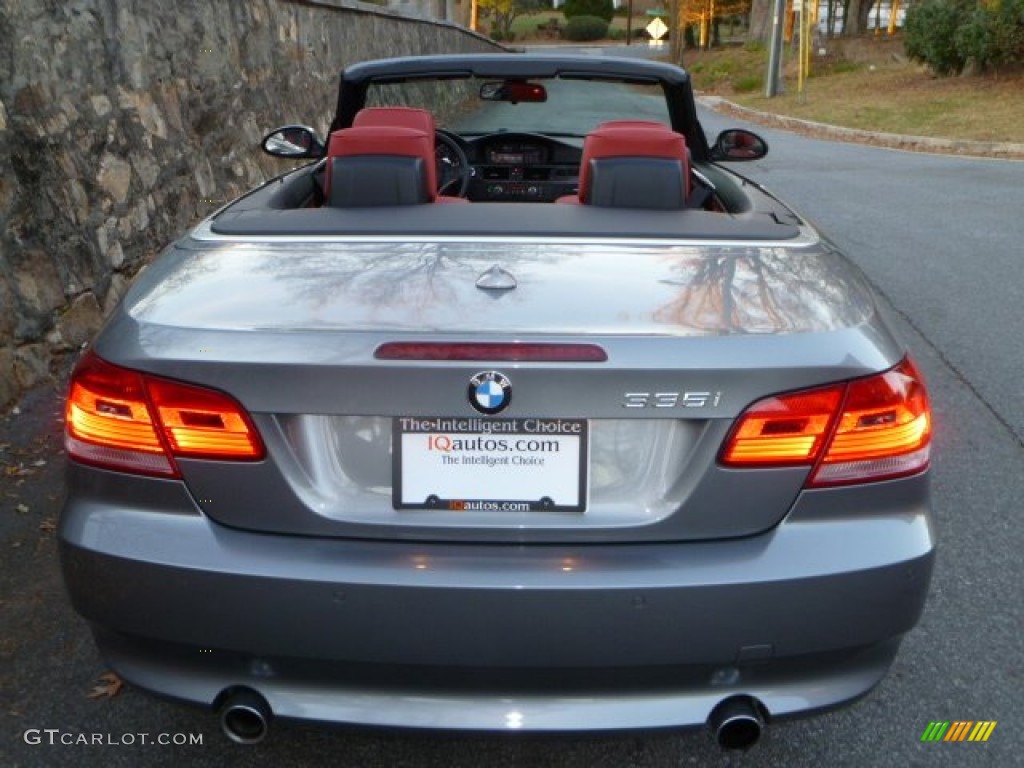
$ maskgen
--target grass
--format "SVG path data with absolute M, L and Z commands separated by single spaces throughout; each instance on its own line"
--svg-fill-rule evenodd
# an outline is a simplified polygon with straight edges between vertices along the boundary
M 744 75 L 733 80 L 733 89 L 737 94 L 747 93 L 759 90 L 763 87 L 763 77 L 759 75 Z
M 846 127 L 904 135 L 991 142 L 1024 142 L 1024 69 L 998 75 L 936 78 L 924 67 L 907 59 L 901 37 L 871 36 L 825 41 L 826 54 L 812 58 L 810 76 L 799 94 L 795 47 L 786 46 L 783 59 L 784 93 L 770 100 L 763 95 L 769 52 L 760 44 L 731 45 L 707 51 L 684 50 L 684 65 L 690 72 L 697 90 L 707 94 L 718 95 L 752 109 Z M 554 18 L 564 23 L 564 17 L 556 10 L 517 17 L 512 27 L 516 42 L 559 42 L 538 37 L 537 25 Z M 625 36 L 625 16 L 615 15 L 611 27 L 618 37 Z M 634 16 L 633 29 L 637 31 L 650 21 L 648 17 Z
M 763 81 L 767 68 L 767 53 L 753 46 L 684 53 L 684 61 L 699 91 L 724 97 L 748 108 L 841 126 L 898 134 L 994 142 L 1022 142 L 1020 127 L 1024 119 L 1024 72 L 981 76 L 938 78 L 904 56 L 901 39 L 867 38 L 829 42 L 828 54 L 811 62 L 811 75 L 802 94 L 798 93 L 795 56 L 788 49 L 784 58 L 784 94 L 768 100 L 763 94 Z

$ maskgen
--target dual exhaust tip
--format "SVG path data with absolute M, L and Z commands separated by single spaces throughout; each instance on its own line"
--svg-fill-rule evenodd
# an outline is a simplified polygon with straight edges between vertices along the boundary
M 762 703 L 753 697 L 738 695 L 723 700 L 713 709 L 708 719 L 708 725 L 717 743 L 724 750 L 748 751 L 759 741 L 766 722 L 766 709 Z
M 252 745 L 260 743 L 266 737 L 271 717 L 271 710 L 265 698 L 254 690 L 247 688 L 226 689 L 218 698 L 223 702 L 219 708 L 219 715 L 222 731 L 233 742 L 243 745 Z
M 749 750 L 758 742 L 765 724 L 765 707 L 756 699 L 749 696 L 733 696 L 720 702 L 712 711 L 708 719 L 708 725 L 718 745 L 724 750 Z M 257 692 L 248 688 L 227 689 L 218 697 L 222 702 L 219 708 L 221 728 L 227 737 L 236 744 L 249 745 L 259 744 L 266 737 L 271 717 L 271 710 L 265 698 Z

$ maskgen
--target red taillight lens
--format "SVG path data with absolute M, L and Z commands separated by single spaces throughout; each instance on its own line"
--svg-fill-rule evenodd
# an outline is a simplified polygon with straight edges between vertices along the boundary
M 833 437 L 819 467 L 813 476 L 811 485 L 828 485 L 908 475 L 928 467 L 930 452 L 931 424 L 930 406 L 923 378 L 909 359 L 905 359 L 898 366 L 882 374 L 850 383 L 846 400 Z
M 929 402 L 922 377 L 908 358 L 883 374 L 823 388 L 773 397 L 759 401 L 746 410 L 733 430 L 722 451 L 722 464 L 734 467 L 756 467 L 814 465 L 815 469 L 808 483 L 811 487 L 871 481 L 907 475 L 922 471 L 928 466 L 931 429 Z
M 724 463 L 735 466 L 804 464 L 813 462 L 818 456 L 843 395 L 843 386 L 822 389 L 764 399 L 747 409 L 726 445 L 723 455 Z
M 125 471 L 176 478 L 178 472 L 174 456 L 234 460 L 255 460 L 263 457 L 263 446 L 248 416 L 236 401 L 222 393 L 151 376 L 110 364 L 90 351 L 73 372 L 66 408 L 66 447 L 70 457 L 83 462 Z
M 87 463 L 144 474 L 176 476 L 177 470 L 160 440 L 148 403 L 142 375 L 110 364 L 90 352 L 80 361 L 73 374 L 66 405 L 66 448 L 69 456 Z
M 180 457 L 238 460 L 262 458 L 263 448 L 255 430 L 241 406 L 224 394 L 194 386 L 157 378 L 147 377 L 148 390 L 172 453 Z

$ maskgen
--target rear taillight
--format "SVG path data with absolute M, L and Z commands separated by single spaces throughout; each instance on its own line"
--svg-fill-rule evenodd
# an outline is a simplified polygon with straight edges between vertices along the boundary
M 756 403 L 745 411 L 726 445 L 723 457 L 726 464 L 737 466 L 772 466 L 813 463 L 820 454 L 836 412 L 842 400 L 843 386 L 829 388 L 767 398 Z
M 174 457 L 232 460 L 260 460 L 264 454 L 262 442 L 244 409 L 233 399 L 220 392 L 152 376 L 116 366 L 89 352 L 77 366 L 72 376 L 66 409 L 66 447 L 70 458 L 107 468 L 143 474 L 172 477 L 179 476 Z
M 756 402 L 743 413 L 722 449 L 721 462 L 729 467 L 814 466 L 807 485 L 813 487 L 881 480 L 913 474 L 924 470 L 928 466 L 931 431 L 930 407 L 923 379 L 911 361 L 905 358 L 899 365 L 881 374 L 812 390 L 775 396 Z
M 144 474 L 177 476 L 177 469 L 161 442 L 148 402 L 144 380 L 141 374 L 111 365 L 90 352 L 79 363 L 72 376 L 66 407 L 66 449 L 70 457 L 91 464 Z

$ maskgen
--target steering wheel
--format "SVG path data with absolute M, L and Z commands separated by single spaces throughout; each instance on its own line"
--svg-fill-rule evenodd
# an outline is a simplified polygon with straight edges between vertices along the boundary
M 435 129 L 435 154 L 437 165 L 437 181 L 438 185 L 437 194 L 444 195 L 454 185 L 458 185 L 455 195 L 459 197 L 465 197 L 468 191 L 470 180 L 473 174 L 473 170 L 464 151 L 459 142 L 451 133 L 442 129 Z

